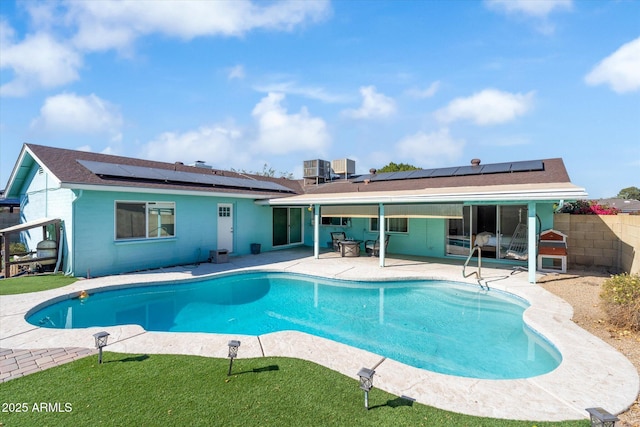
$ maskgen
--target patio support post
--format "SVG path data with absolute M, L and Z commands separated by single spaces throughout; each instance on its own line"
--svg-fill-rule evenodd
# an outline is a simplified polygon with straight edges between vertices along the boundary
M 313 208 L 314 224 L 314 258 L 317 259 L 319 258 L 319 248 L 320 242 L 319 244 L 320 216 L 320 205 L 313 205 L 312 208 Z
M 536 220 L 536 202 L 529 202 L 528 205 L 528 279 L 529 283 L 536 284 L 536 262 L 537 258 L 536 237 L 536 229 L 537 225 Z
M 385 242 L 385 233 L 386 229 L 384 209 L 384 204 L 380 203 L 379 206 L 379 219 L 378 223 L 379 227 L 379 263 L 380 267 L 385 267 L 385 262 L 386 250 L 384 242 Z

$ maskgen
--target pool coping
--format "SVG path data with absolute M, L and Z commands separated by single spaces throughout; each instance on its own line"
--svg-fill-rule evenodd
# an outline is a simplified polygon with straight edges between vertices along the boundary
M 195 279 L 217 274 L 250 270 L 279 271 L 350 280 L 441 279 L 478 285 L 476 281 L 462 278 L 462 266 L 421 259 L 387 258 L 387 267 L 379 268 L 377 258 L 342 258 L 331 253 L 322 254 L 319 260 L 290 250 L 257 255 L 230 257 L 226 264 L 203 264 L 82 280 L 61 288 L 36 293 L 0 296 L 0 347 L 15 349 L 73 347 L 93 348 L 93 334 L 103 329 L 110 333 L 109 351 L 126 353 L 167 354 L 184 354 L 226 358 L 228 350 L 227 344 L 230 339 L 241 340 L 239 358 L 274 356 L 294 357 L 311 361 L 356 379 L 361 367 L 375 368 L 374 386 L 398 396 L 406 396 L 420 403 L 452 411 L 476 416 L 533 421 L 558 421 L 589 418 L 585 408 L 602 407 L 615 414 L 625 411 L 637 398 L 640 385 L 638 371 L 624 356 L 608 344 L 584 330 L 570 320 L 574 311 L 568 303 L 537 285 L 528 283 L 528 274 L 503 267 L 483 265 L 482 276 L 490 288 L 510 293 L 528 301 L 531 305 L 524 313 L 524 322 L 555 345 L 563 358 L 559 367 L 549 373 L 528 379 L 506 380 L 487 380 L 450 376 L 412 367 L 376 354 L 326 339 L 295 331 L 285 331 L 256 336 L 192 333 L 148 332 L 136 325 L 63 330 L 38 328 L 26 322 L 25 314 L 36 306 L 57 297 L 116 286 Z

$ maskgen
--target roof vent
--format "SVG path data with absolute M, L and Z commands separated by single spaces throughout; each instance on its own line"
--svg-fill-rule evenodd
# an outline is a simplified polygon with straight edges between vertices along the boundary
M 377 173 L 377 169 L 373 168 L 372 167 L 369 171 L 371 175 L 375 175 Z
M 481 160 L 477 158 L 475 158 L 471 160 L 471 165 L 474 166 L 479 166 L 481 162 Z
M 198 160 L 189 166 L 198 167 L 196 168 L 212 169 L 212 166 L 206 164 L 206 162 L 201 160 Z

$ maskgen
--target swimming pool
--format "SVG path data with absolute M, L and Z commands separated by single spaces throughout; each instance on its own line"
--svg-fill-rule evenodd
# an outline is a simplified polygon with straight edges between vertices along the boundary
M 204 280 L 132 287 L 95 293 L 85 300 L 77 299 L 77 295 L 45 306 L 27 314 L 26 319 L 31 324 L 47 328 L 76 328 L 136 324 L 149 331 L 200 332 L 227 334 L 258 335 L 285 330 L 297 330 L 367 350 L 412 366 L 440 373 L 483 379 L 510 379 L 531 377 L 549 372 L 559 365 L 561 357 L 553 346 L 523 323 L 522 316 L 527 306 L 525 301 L 499 291 L 486 291 L 474 286 L 448 281 L 424 281 L 363 282 L 341 281 L 287 273 L 252 272 L 222 276 Z

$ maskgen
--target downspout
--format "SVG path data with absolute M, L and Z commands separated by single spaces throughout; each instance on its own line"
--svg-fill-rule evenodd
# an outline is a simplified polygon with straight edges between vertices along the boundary
M 57 273 L 59 269 L 62 257 L 62 252 L 64 247 L 63 242 L 64 242 L 63 233 L 63 228 L 62 224 L 60 224 L 59 229 L 58 240 L 59 238 L 58 246 L 58 250 L 57 259 L 54 271 L 54 274 L 58 274 Z
M 72 252 L 76 246 L 75 243 L 75 234 L 74 230 L 75 226 L 76 208 L 76 203 L 83 195 L 83 191 L 84 190 L 80 189 L 77 196 L 72 202 L 72 220 L 71 218 L 72 224 L 72 242 L 71 247 L 67 249 L 69 254 L 67 258 L 68 262 L 67 269 L 64 275 L 72 275 L 73 273 L 74 256 Z
M 386 248 L 385 247 L 385 234 L 386 226 L 385 221 L 384 204 L 380 203 L 379 208 L 379 223 L 378 221 L 379 229 L 379 263 L 380 267 L 384 267 L 385 265 Z

